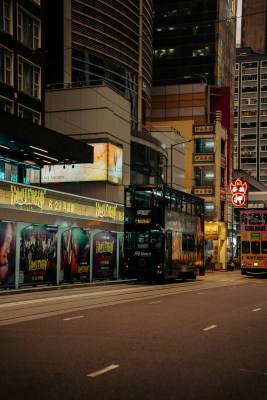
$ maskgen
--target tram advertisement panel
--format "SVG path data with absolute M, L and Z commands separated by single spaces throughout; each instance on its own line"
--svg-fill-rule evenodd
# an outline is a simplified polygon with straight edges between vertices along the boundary
M 85 280 L 89 280 L 90 252 L 90 230 L 86 230 L 77 228 L 72 229 L 68 230 L 62 234 L 62 246 L 61 269 L 61 277 L 63 274 L 63 280 L 70 280 L 74 281 Z
M 0 285 L 14 285 L 15 277 L 15 224 L 10 222 L 0 222 Z
M 57 233 L 57 229 L 49 228 L 43 225 L 34 225 L 23 230 L 21 234 L 20 257 L 20 283 L 31 283 L 54 282 L 56 281 L 57 249 L 57 241 L 56 237 Z
M 102 279 L 113 278 L 116 267 L 117 240 L 117 233 L 102 232 L 94 236 L 93 251 L 93 279 Z

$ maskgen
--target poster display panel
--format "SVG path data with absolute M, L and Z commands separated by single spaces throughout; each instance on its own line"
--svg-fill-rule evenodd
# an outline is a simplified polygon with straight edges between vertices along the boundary
M 122 159 L 123 150 L 122 148 L 107 142 L 103 143 L 91 143 L 90 145 L 94 147 L 94 162 L 92 163 L 77 164 L 73 165 L 68 164 L 64 165 L 47 165 L 43 167 L 41 171 L 42 183 L 78 182 L 91 181 L 109 181 L 115 183 L 122 184 Z M 39 183 L 39 181 L 34 174 L 34 172 L 29 171 L 30 184 Z
M 62 245 L 61 268 L 61 280 L 74 281 L 84 281 L 89 280 L 90 262 L 90 230 L 86 230 L 77 228 L 72 228 L 62 234 Z
M 93 279 L 109 279 L 113 278 L 116 268 L 117 241 L 117 234 L 108 232 L 100 232 L 94 236 L 93 245 Z
M 15 235 L 15 224 L 10 222 L 6 222 L 0 221 L 0 285 L 13 286 L 15 282 L 15 242 L 16 244 Z
M 32 283 L 55 282 L 56 280 L 57 252 L 57 229 L 49 228 L 43 225 L 34 225 L 22 230 L 21 235 L 20 258 L 20 283 Z

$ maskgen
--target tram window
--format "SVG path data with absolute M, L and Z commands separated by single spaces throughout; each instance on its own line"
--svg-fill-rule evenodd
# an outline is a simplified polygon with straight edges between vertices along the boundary
M 262 241 L 262 249 L 261 253 L 263 254 L 267 254 L 267 241 Z
M 159 230 L 151 230 L 151 236 L 150 238 L 151 248 L 162 248 L 162 232 Z
M 260 254 L 260 242 L 258 241 L 254 241 L 252 242 L 251 243 L 251 253 L 254 254 Z
M 170 208 L 170 192 L 166 191 L 165 194 L 165 206 L 166 208 Z
M 195 214 L 198 216 L 202 215 L 201 214 L 201 203 L 200 203 L 196 201 L 195 208 Z
M 248 215 L 246 214 L 242 214 L 242 217 L 241 224 L 246 225 L 247 225 L 248 217 Z
M 195 243 L 194 236 L 192 235 L 188 235 L 188 251 L 194 251 L 195 249 Z
M 125 247 L 128 249 L 134 249 L 135 247 L 135 232 L 127 232 L 129 233 L 125 233 Z
M 182 251 L 187 251 L 187 236 L 188 235 L 184 234 L 182 236 Z
M 195 214 L 195 210 L 196 204 L 197 203 L 193 198 L 191 201 L 191 214 L 194 215 Z
M 183 213 L 187 213 L 187 198 L 184 196 L 183 195 L 182 202 L 182 211 Z
M 250 242 L 248 241 L 242 241 L 242 253 L 245 254 L 249 254 L 250 252 Z
M 162 206 L 163 204 L 163 192 L 158 190 L 153 192 L 154 200 L 154 206 Z
M 249 214 L 249 224 L 252 225 L 258 225 L 262 224 L 262 214 L 256 213 L 253 213 Z
M 130 189 L 126 191 L 126 207 L 129 207 L 133 206 L 133 191 L 134 190 Z
M 176 211 L 176 198 L 175 194 L 172 193 L 171 196 L 171 209 L 172 211 Z
M 149 231 L 140 231 L 138 232 L 137 233 L 137 248 L 142 249 L 144 249 L 149 247 Z
M 179 195 L 177 195 L 177 211 L 180 212 L 182 211 L 182 197 Z
M 267 224 L 267 213 L 264 213 L 263 216 L 263 223 L 266 224 Z
M 150 191 L 135 191 L 135 206 L 140 207 L 151 207 L 152 203 L 152 192 Z

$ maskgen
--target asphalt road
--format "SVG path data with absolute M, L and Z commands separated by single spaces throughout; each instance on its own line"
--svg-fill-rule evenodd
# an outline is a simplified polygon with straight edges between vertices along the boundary
M 0 393 L 3 400 L 29 399 L 40 400 L 45 399 L 144 400 L 149 399 L 202 400 L 227 400 L 231 399 L 246 400 L 267 400 L 267 280 L 242 277 L 239 271 L 210 273 L 203 277 L 198 277 L 196 281 L 174 282 L 160 285 L 128 284 L 46 292 L 36 292 L 0 297 Z

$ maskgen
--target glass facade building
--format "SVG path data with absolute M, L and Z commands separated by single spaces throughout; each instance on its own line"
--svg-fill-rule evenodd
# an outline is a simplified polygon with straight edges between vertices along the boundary
M 192 1 L 162 0 L 155 0 L 154 5 L 155 10 L 154 29 L 154 70 L 153 85 L 159 86 L 193 82 L 198 82 L 206 78 L 208 84 L 224 86 L 233 86 L 235 54 L 235 28 L 236 0 L 196 0 Z M 200 78 L 201 74 L 205 78 Z
M 73 85 L 90 86 L 98 84 L 103 80 L 124 94 L 131 103 L 131 110 L 132 128 L 137 129 L 138 119 L 144 121 L 146 107 L 150 107 L 151 99 L 152 75 L 152 20 L 153 16 L 152 9 L 152 0 L 135 1 L 131 0 L 126 2 L 105 0 L 106 1 L 97 1 L 93 0 L 65 2 L 61 0 L 58 4 L 56 12 L 53 5 L 50 1 L 45 4 L 45 12 L 46 20 L 62 28 L 59 37 L 59 43 L 54 43 L 54 30 L 46 31 L 46 42 L 49 49 L 47 60 L 47 69 L 46 82 L 50 84 L 62 82 Z M 55 53 L 61 60 L 55 75 L 53 57 Z M 62 33 L 70 30 L 67 36 Z

